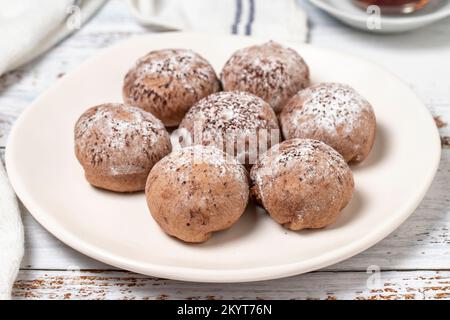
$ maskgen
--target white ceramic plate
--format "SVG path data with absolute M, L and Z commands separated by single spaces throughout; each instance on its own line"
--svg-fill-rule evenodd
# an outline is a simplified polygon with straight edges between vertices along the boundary
M 421 10 L 414 13 L 402 16 L 382 16 L 379 21 L 380 23 L 380 28 L 368 28 L 367 22 L 370 15 L 363 10 L 353 5 L 351 0 L 341 0 L 337 1 L 327 0 L 310 0 L 311 3 L 348 25 L 362 30 L 379 33 L 395 33 L 413 30 L 427 25 L 445 18 L 450 17 L 450 1 L 446 0 L 435 0 Z
M 275 223 L 261 210 L 251 206 L 238 223 L 229 230 L 215 235 L 204 245 L 188 245 L 166 236 L 149 214 L 143 194 L 123 195 L 93 189 L 84 179 L 82 169 L 75 158 L 73 148 L 73 128 L 77 119 L 88 107 L 108 101 L 120 101 L 123 76 L 136 59 L 151 50 L 170 47 L 190 48 L 205 56 L 218 71 L 234 50 L 262 41 L 252 38 L 175 33 L 167 33 L 134 38 L 105 50 L 62 79 L 26 109 L 12 130 L 6 152 L 6 163 L 11 182 L 21 200 L 37 220 L 54 235 L 70 246 L 89 256 L 114 266 L 153 276 L 182 280 L 209 282 L 239 282 L 278 278 L 315 270 L 338 262 L 365 250 L 391 233 L 414 211 L 426 192 L 437 169 L 440 156 L 440 142 L 436 127 L 426 108 L 406 85 L 376 65 L 352 56 L 304 45 L 286 44 L 298 50 L 311 67 L 313 82 L 326 81 L 340 81 L 354 86 L 373 104 L 379 124 L 379 129 L 374 149 L 364 164 L 354 168 L 356 192 L 350 205 L 335 224 L 323 230 L 296 232 L 287 231 Z

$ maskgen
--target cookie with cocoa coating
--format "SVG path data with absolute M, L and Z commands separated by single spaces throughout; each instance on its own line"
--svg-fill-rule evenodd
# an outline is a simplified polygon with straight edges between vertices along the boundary
M 323 228 L 335 222 L 341 212 L 351 200 L 354 189 L 354 182 L 352 172 L 340 154 L 324 143 L 316 140 L 302 139 L 294 139 L 285 141 L 274 147 L 254 165 L 250 173 L 251 183 L 251 196 L 264 207 L 275 221 L 289 229 L 294 230 Z
M 147 203 L 151 214 L 156 221 L 167 234 L 189 243 L 199 243 L 207 241 L 215 232 L 227 229 L 237 222 L 243 213 L 247 205 L 249 193 L 248 180 L 248 175 L 244 167 L 234 159 L 215 147 L 198 145 L 192 147 L 188 147 L 172 153 L 156 164 L 151 171 L 147 181 L 146 192 Z
M 125 76 L 123 91 L 123 98 L 126 103 L 139 107 L 159 118 L 167 127 L 177 126 L 191 106 L 201 99 L 221 89 L 220 82 L 214 70 L 208 61 L 192 50 L 182 49 L 165 49 L 151 52 L 137 61 Z
M 295 50 L 283 46 L 272 41 L 261 45 L 256 45 L 241 49 L 234 53 L 224 66 L 221 75 L 221 80 L 225 91 L 246 91 L 254 94 L 260 97 L 270 104 L 276 113 L 280 112 L 282 108 L 290 98 L 300 90 L 309 86 L 310 80 L 310 75 L 309 68 L 305 61 Z
M 180 142 L 181 146 L 186 146 L 199 144 L 206 145 L 213 145 L 235 157 L 243 164 L 249 166 L 255 163 L 259 154 L 266 151 L 273 145 L 279 143 L 281 136 L 277 117 L 269 104 L 262 99 L 248 92 L 228 91 L 215 93 L 201 100 L 192 107 L 180 124 L 178 133 L 182 138 Z
M 299 92 L 287 103 L 280 115 L 280 121 L 284 137 L 288 139 L 299 138 L 306 138 L 320 140 L 331 146 L 341 154 L 347 162 L 356 163 L 364 161 L 368 156 L 373 146 L 376 134 L 376 118 L 371 104 L 354 89 L 348 85 L 337 83 L 322 83 L 308 88 Z
M 170 136 L 161 122 L 151 114 L 139 108 L 117 103 L 109 103 L 90 108 L 80 117 L 75 126 L 75 154 L 85 172 L 85 176 L 89 183 L 96 187 L 117 192 L 134 192 L 144 190 L 147 177 L 153 165 L 170 152 L 171 148 Z

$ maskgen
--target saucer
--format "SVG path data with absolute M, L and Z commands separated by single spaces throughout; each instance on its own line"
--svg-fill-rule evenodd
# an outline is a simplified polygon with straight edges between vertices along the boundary
M 442 0 L 435 0 L 422 9 L 410 14 L 402 15 L 383 15 L 379 16 L 377 11 L 372 11 L 366 12 L 353 4 L 351 0 L 331 1 L 333 0 L 308 0 L 314 5 L 348 25 L 365 31 L 379 33 L 395 33 L 404 32 L 416 29 L 446 18 L 450 16 L 450 1 Z

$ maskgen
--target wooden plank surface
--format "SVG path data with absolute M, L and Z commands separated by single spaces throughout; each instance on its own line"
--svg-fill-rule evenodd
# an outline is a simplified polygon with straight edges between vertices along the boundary
M 147 300 L 186 299 L 188 300 L 205 299 L 272 299 L 276 297 L 280 299 L 363 299 L 378 300 L 401 299 L 446 299 L 450 297 L 450 272 L 421 271 L 372 273 L 360 272 L 315 272 L 304 275 L 273 281 L 268 281 L 253 283 L 231 284 L 196 284 L 151 278 L 126 272 L 84 272 L 68 271 L 64 272 L 50 271 L 22 271 L 14 288 L 14 297 L 18 299 L 130 299 Z
M 353 53 L 372 60 L 386 67 L 404 80 L 414 89 L 437 118 L 444 149 L 438 174 L 430 190 L 416 212 L 394 233 L 370 249 L 346 261 L 317 272 L 292 278 L 260 283 L 222 286 L 157 280 L 147 277 L 116 271 L 111 267 L 84 256 L 67 247 L 47 232 L 22 208 L 26 234 L 26 253 L 19 279 L 15 288 L 15 297 L 20 298 L 65 298 L 67 293 L 72 298 L 187 298 L 194 297 L 207 298 L 212 295 L 225 298 L 328 298 L 384 298 L 385 294 L 401 298 L 449 298 L 449 291 L 442 282 L 448 282 L 450 266 L 450 128 L 447 124 L 450 120 L 450 82 L 448 76 L 450 69 L 450 60 L 443 57 L 450 57 L 450 19 L 446 20 L 414 33 L 389 36 L 378 36 L 348 29 L 310 5 L 304 0 L 300 0 L 301 5 L 308 11 L 311 22 L 310 42 L 316 45 Z M 130 15 L 125 1 L 112 0 L 105 7 L 89 24 L 41 58 L 15 71 L 0 77 L 0 153 L 2 157 L 7 135 L 14 121 L 24 108 L 65 73 L 69 72 L 100 49 L 127 38 L 132 35 L 144 33 L 149 31 L 136 23 Z M 389 279 L 383 289 L 394 292 L 373 292 L 365 287 L 366 271 L 370 265 L 377 265 Z M 75 269 L 89 270 L 82 274 L 87 277 L 73 279 L 73 273 L 68 270 Z M 213 294 L 219 288 L 223 288 L 221 295 Z M 436 293 L 427 287 L 441 288 Z M 135 287 L 132 282 L 140 283 Z

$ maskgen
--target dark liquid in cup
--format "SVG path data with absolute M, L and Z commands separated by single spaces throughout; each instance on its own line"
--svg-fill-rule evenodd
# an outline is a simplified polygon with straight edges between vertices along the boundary
M 370 6 L 374 5 L 380 7 L 382 13 L 392 14 L 405 13 L 410 13 L 422 8 L 430 2 L 430 0 L 353 0 L 356 4 L 364 9 L 366 9 Z

